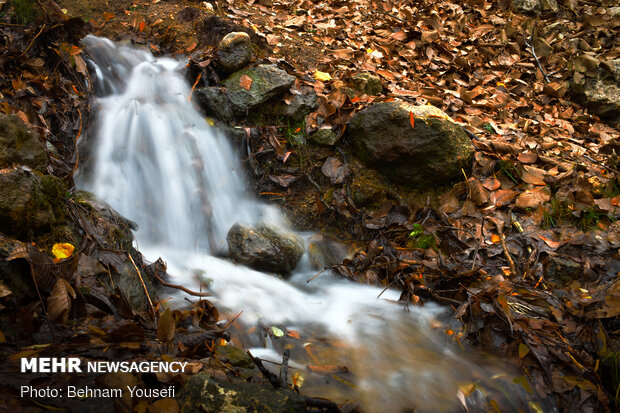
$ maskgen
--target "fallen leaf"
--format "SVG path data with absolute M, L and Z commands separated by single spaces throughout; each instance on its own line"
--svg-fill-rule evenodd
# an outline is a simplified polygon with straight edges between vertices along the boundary
M 158 322 L 157 331 L 157 337 L 161 343 L 165 343 L 171 341 L 175 334 L 175 330 L 176 330 L 173 316 L 170 309 L 166 309 L 164 313 L 160 317 Z
M 239 80 L 239 85 L 246 90 L 248 90 L 249 91 L 252 85 L 253 81 L 253 79 L 249 76 L 244 74 L 244 75 L 241 76 Z
M 544 186 L 540 188 L 536 188 L 532 190 L 527 190 L 518 196 L 515 202 L 515 206 L 520 209 L 534 208 L 545 202 L 549 201 L 551 197 L 550 190 Z
M 327 81 L 329 81 L 333 78 L 328 73 L 322 72 L 318 70 L 316 70 L 314 74 L 314 79 L 324 82 Z
M 66 243 L 57 243 L 53 245 L 52 250 L 52 254 L 58 259 L 64 259 L 68 258 L 72 255 L 74 250 L 74 246 L 72 244 Z

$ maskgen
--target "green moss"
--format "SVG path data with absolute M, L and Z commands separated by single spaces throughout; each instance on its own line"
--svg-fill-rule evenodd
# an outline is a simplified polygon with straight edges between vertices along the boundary
M 13 8 L 13 13 L 18 24 L 26 25 L 32 23 L 35 19 L 37 17 L 37 13 L 35 9 L 35 5 L 36 3 L 32 0 L 11 0 L 11 4 Z

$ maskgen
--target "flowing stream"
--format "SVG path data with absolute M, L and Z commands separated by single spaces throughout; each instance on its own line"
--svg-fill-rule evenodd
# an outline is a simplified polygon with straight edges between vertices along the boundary
M 482 406 L 485 400 L 494 400 L 508 407 L 505 411 L 532 410 L 528 405 L 533 398 L 511 380 L 517 375 L 501 363 L 470 354 L 446 342 L 447 338 L 433 327 L 448 318 L 440 306 L 411 307 L 406 311 L 398 302 L 399 292 L 356 284 L 326 273 L 307 283 L 312 274 L 305 256 L 289 281 L 237 265 L 217 256 L 226 252 L 226 232 L 236 222 L 252 223 L 265 222 L 290 230 L 287 221 L 276 207 L 258 202 L 251 194 L 243 178 L 242 165 L 227 138 L 208 124 L 189 99 L 190 88 L 183 76 L 184 62 L 169 58 L 156 58 L 146 50 L 88 35 L 83 42 L 90 57 L 89 68 L 98 95 L 95 129 L 88 138 L 92 160 L 75 178 L 79 186 L 94 193 L 124 216 L 138 223 L 139 229 L 135 234 L 139 249 L 150 259 L 164 258 L 175 283 L 197 290 L 201 288 L 200 281 L 206 282 L 216 305 L 228 314 L 243 312 L 237 323 L 258 333 L 244 335 L 244 344 L 252 347 L 253 354 L 276 362 L 281 361 L 284 340 L 265 333 L 275 326 L 282 330 L 294 330 L 314 339 L 311 349 L 298 340 L 292 352 L 291 367 L 308 377 L 301 389 L 305 394 L 332 398 L 338 402 L 358 400 L 364 411 L 463 411 L 458 396 L 460 386 L 476 383 L 481 387 L 466 398 L 470 406 Z M 307 369 L 308 364 L 320 366 L 316 375 Z M 331 365 L 346 366 L 326 373 Z

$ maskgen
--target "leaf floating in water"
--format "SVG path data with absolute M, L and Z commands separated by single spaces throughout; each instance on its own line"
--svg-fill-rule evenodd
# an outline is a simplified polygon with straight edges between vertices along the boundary
M 275 326 L 273 326 L 271 327 L 271 331 L 273 335 L 273 336 L 278 337 L 282 337 L 284 336 L 284 332 L 282 330 Z

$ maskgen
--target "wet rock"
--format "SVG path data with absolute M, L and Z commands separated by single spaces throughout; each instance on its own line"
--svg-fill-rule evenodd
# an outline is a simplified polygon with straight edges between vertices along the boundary
M 66 186 L 58 178 L 48 175 L 42 176 L 26 167 L 0 169 L 0 232 L 21 240 L 32 240 L 38 234 L 42 232 L 48 232 L 56 225 L 62 225 L 65 219 L 64 204 L 67 192 Z
M 351 84 L 354 89 L 360 93 L 368 95 L 378 95 L 382 93 L 383 89 L 380 78 L 367 72 L 361 72 L 363 73 L 358 73 L 352 76 Z
M 402 101 L 395 100 L 390 102 L 381 102 L 373 105 L 356 114 L 348 125 L 348 135 L 356 154 L 368 167 L 375 168 L 384 173 L 391 181 L 415 188 L 427 188 L 446 184 L 462 176 L 462 169 L 469 169 L 474 151 L 473 146 L 464 130 L 439 109 L 428 105 L 418 107 Z M 411 115 L 415 120 L 412 128 Z
M 244 351 L 240 348 L 228 345 L 223 346 L 218 346 L 215 351 L 223 362 L 226 362 L 235 367 L 253 369 L 255 366 L 254 360 Z
M 570 284 L 575 280 L 580 281 L 582 280 L 583 270 L 582 266 L 572 261 L 553 256 L 550 256 L 547 261 L 544 268 L 545 272 L 545 277 L 547 280 L 556 284 L 565 286 Z
M 556 0 L 511 0 L 512 9 L 517 12 L 524 14 L 539 14 L 556 13 L 560 10 Z
M 225 122 L 229 122 L 234 119 L 234 114 L 232 105 L 225 90 L 223 88 L 215 87 L 206 87 L 195 90 L 194 94 L 199 105 L 207 115 L 211 115 Z
M 217 55 L 219 65 L 225 70 L 229 72 L 234 72 L 246 66 L 251 62 L 252 56 L 252 45 L 250 37 L 246 32 L 231 32 L 224 37 L 220 42 L 218 46 Z
M 375 209 L 380 207 L 385 199 L 386 187 L 380 178 L 376 171 L 368 169 L 363 169 L 356 171 L 350 186 L 351 197 L 354 202 L 356 207 L 360 208 L 364 207 L 372 209 Z
M 246 115 L 252 109 L 263 104 L 268 100 L 285 92 L 293 83 L 295 78 L 289 75 L 283 70 L 274 65 L 260 65 L 254 68 L 244 69 L 233 74 L 222 83 L 227 89 L 228 96 L 233 107 L 235 114 L 242 116 Z
M 226 413 L 238 412 L 251 413 L 274 412 L 306 412 L 306 407 L 304 398 L 296 393 L 280 389 L 276 390 L 272 388 L 250 383 L 226 383 L 218 380 L 203 372 L 192 376 L 181 390 L 177 399 L 179 403 L 181 413 L 194 413 L 198 412 L 213 413 L 219 412 Z
M 321 270 L 327 267 L 342 263 L 348 252 L 346 247 L 340 243 L 320 234 L 315 234 L 309 239 L 308 252 L 309 258 L 311 265 L 314 270 Z
M 295 268 L 304 252 L 304 240 L 292 233 L 286 233 L 266 224 L 259 224 L 253 227 L 237 223 L 228 231 L 227 240 L 230 256 L 234 260 L 257 270 L 288 274 Z
M 24 165 L 34 170 L 45 172 L 48 164 L 48 159 L 44 144 L 35 137 L 30 134 L 25 125 L 16 115 L 12 115 L 0 114 L 0 168 L 4 168 L 12 166 Z
M 331 146 L 335 145 L 339 138 L 339 136 L 335 133 L 331 127 L 322 127 L 309 135 L 308 139 L 316 144 L 326 146 Z
M 608 122 L 613 126 L 618 127 L 620 124 L 620 60 L 616 60 L 609 62 L 601 62 L 592 56 L 586 55 L 582 55 L 572 60 L 571 63 L 575 71 L 569 90 L 572 97 L 575 101 L 587 107 L 588 111 L 593 114 Z

